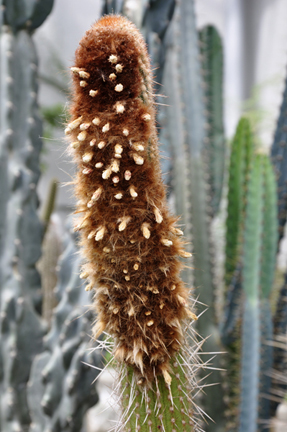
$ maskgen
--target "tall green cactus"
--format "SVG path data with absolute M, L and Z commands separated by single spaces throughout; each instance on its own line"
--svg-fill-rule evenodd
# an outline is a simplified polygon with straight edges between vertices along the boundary
M 278 297 L 276 311 L 274 315 L 274 338 L 275 342 L 274 351 L 274 359 L 273 366 L 275 374 L 273 375 L 271 392 L 273 399 L 271 402 L 271 410 L 270 414 L 272 418 L 274 416 L 278 405 L 287 391 L 287 384 L 285 379 L 287 366 L 287 354 L 284 342 L 284 337 L 286 333 L 287 323 L 287 271 L 286 273 L 284 282 Z
M 287 149 L 287 81 L 287 77 L 285 83 L 285 88 L 279 116 L 271 151 L 271 157 L 275 169 L 277 180 L 278 206 L 279 230 L 279 240 L 281 240 L 284 233 L 284 229 L 287 219 Z
M 244 224 L 243 257 L 243 288 L 245 295 L 245 302 L 243 320 L 241 389 L 240 431 L 250 431 L 265 430 L 264 420 L 269 420 L 269 404 L 266 397 L 270 392 L 270 372 L 272 365 L 272 351 L 268 345 L 272 338 L 272 320 L 269 299 L 274 276 L 277 240 L 277 222 L 275 178 L 268 156 L 257 155 L 252 163 L 248 185 L 246 213 Z
M 277 236 L 277 221 L 275 179 L 272 167 L 266 155 L 254 155 L 253 141 L 248 120 L 241 118 L 232 145 L 229 171 L 228 214 L 226 224 L 227 228 L 226 235 L 226 281 L 229 282 L 225 320 L 222 327 L 222 340 L 230 349 L 228 367 L 229 380 L 230 414 L 233 418 L 228 430 L 233 430 L 236 426 L 236 407 L 240 404 L 238 423 L 239 431 L 250 431 L 263 430 L 265 421 L 269 420 L 269 405 L 266 395 L 270 394 L 270 371 L 272 364 L 272 350 L 270 346 L 272 335 L 272 321 L 269 298 L 273 282 L 275 268 Z M 236 339 L 242 331 L 242 337 L 240 345 Z M 239 379 L 241 383 L 239 392 L 235 390 L 239 384 Z
M 270 398 L 268 397 L 271 393 L 271 372 L 273 365 L 273 349 L 272 345 L 273 335 L 273 326 L 271 309 L 270 304 L 270 297 L 273 284 L 276 264 L 276 256 L 278 237 L 278 222 L 276 192 L 276 182 L 273 168 L 268 157 L 264 156 L 262 161 L 263 165 L 263 184 L 264 188 L 263 205 L 263 227 L 262 240 L 260 278 L 260 323 L 261 329 L 260 368 L 259 411 L 258 415 L 259 419 L 259 424 L 258 429 L 263 432 L 266 428 L 266 424 L 270 419 Z
M 165 68 L 164 91 L 168 95 L 167 127 L 172 149 L 173 166 L 172 170 L 176 213 L 181 215 L 185 230 L 188 239 L 192 239 L 194 256 L 193 269 L 194 284 L 198 289 L 199 301 L 210 307 L 198 323 L 198 330 L 202 337 L 207 339 L 204 345 L 204 351 L 213 353 L 222 351 L 220 343 L 214 303 L 215 296 L 212 263 L 212 249 L 210 239 L 210 210 L 208 188 L 205 172 L 206 171 L 204 142 L 206 135 L 202 83 L 200 73 L 198 42 L 194 14 L 194 6 L 192 1 L 182 1 L 177 6 L 171 28 L 172 33 L 170 39 Z M 212 386 L 206 388 L 202 403 L 203 409 L 215 420 L 215 425 L 208 425 L 206 430 L 223 430 L 223 418 L 221 414 L 224 410 L 223 389 Z M 221 373 L 216 369 L 221 369 L 220 358 L 218 355 L 209 366 L 216 368 L 204 382 L 208 385 L 222 380 Z M 187 273 L 186 280 L 191 280 Z M 204 310 L 199 306 L 199 311 Z
M 225 143 L 223 119 L 223 50 L 220 35 L 214 26 L 208 25 L 200 30 L 199 35 L 200 48 L 202 72 L 204 84 L 204 97 L 207 126 L 207 131 L 205 141 L 205 156 L 207 160 L 210 191 L 210 204 L 212 208 L 213 215 L 217 213 L 220 205 L 225 168 L 225 151 L 226 147 Z
M 255 432 L 257 427 L 259 382 L 260 336 L 259 297 L 260 268 L 261 240 L 263 229 L 263 169 L 260 156 L 254 158 L 250 172 L 250 179 L 248 183 L 246 213 L 244 228 L 243 253 L 243 272 L 244 307 L 242 329 L 243 330 L 242 339 L 241 389 L 240 416 L 239 432 Z
M 247 184 L 247 179 L 250 167 L 250 160 L 252 155 L 253 145 L 250 126 L 248 120 L 244 118 L 239 122 L 232 144 L 230 160 L 228 187 L 228 200 L 226 226 L 225 275 L 226 286 L 229 285 L 236 267 L 239 255 L 240 243 L 242 240 L 242 223 L 244 215 Z
M 287 133 L 287 110 L 287 79 L 286 77 L 284 91 L 278 120 L 271 151 L 271 158 L 275 171 L 277 183 L 278 209 L 279 231 L 278 239 L 279 243 L 283 237 L 287 219 Z M 286 304 L 287 282 L 287 277 L 285 274 L 285 281 L 278 297 L 276 311 L 274 315 L 274 330 L 275 342 L 286 333 L 287 325 L 287 311 Z M 274 351 L 274 368 L 278 375 L 285 372 L 287 361 L 286 351 L 275 344 Z M 275 398 L 271 403 L 271 415 L 275 414 L 279 399 L 275 400 L 278 392 L 283 394 L 287 387 L 286 384 L 275 376 L 273 379 L 272 388 Z

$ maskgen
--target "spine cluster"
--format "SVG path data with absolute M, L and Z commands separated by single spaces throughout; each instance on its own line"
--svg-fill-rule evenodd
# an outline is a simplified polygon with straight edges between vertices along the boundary
M 150 384 L 158 374 L 162 374 L 167 384 L 171 382 L 169 361 L 181 348 L 183 343 L 182 320 L 196 318 L 188 306 L 188 291 L 179 276 L 182 265 L 178 257 L 190 257 L 183 247 L 182 232 L 176 225 L 176 218 L 169 215 L 165 195 L 165 190 L 161 177 L 155 120 L 155 113 L 150 64 L 144 40 L 133 24 L 121 16 L 106 16 L 99 20 L 83 37 L 76 52 L 75 65 L 72 69 L 74 85 L 74 96 L 71 108 L 72 122 L 67 125 L 66 132 L 71 140 L 71 149 L 78 167 L 76 178 L 77 212 L 82 215 L 75 229 L 81 230 L 81 244 L 86 261 L 80 278 L 88 279 L 87 290 L 94 290 L 94 300 L 97 318 L 94 330 L 95 338 L 105 330 L 112 335 L 115 341 L 114 355 L 119 361 L 132 365 L 138 377 L 138 384 Z

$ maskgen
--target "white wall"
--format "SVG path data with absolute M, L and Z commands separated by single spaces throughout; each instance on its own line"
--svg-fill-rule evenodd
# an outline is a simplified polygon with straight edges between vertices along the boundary
M 252 91 L 256 86 L 259 93 L 258 107 L 262 112 L 262 119 L 259 129 L 262 144 L 265 148 L 269 148 L 272 142 L 274 130 L 280 106 L 286 72 L 287 56 L 287 0 L 195 0 L 197 17 L 199 27 L 209 23 L 215 24 L 223 37 L 225 60 L 225 119 L 226 133 L 229 138 L 233 135 L 237 121 L 242 111 L 244 99 L 251 97 Z

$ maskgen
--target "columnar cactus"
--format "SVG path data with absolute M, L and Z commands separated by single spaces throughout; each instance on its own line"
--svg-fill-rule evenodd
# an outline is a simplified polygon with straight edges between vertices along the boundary
M 28 428 L 31 420 L 27 402 L 27 384 L 33 357 L 42 350 L 42 339 L 45 329 L 36 310 L 40 311 L 40 278 L 35 265 L 40 256 L 42 236 L 42 227 L 37 215 L 38 202 L 36 188 L 39 177 L 39 155 L 42 145 L 41 138 L 41 121 L 38 114 L 37 95 L 37 58 L 31 35 L 32 31 L 42 23 L 51 10 L 53 1 L 21 1 L 21 8 L 18 1 L 2 1 L 0 39 L 1 115 L 0 169 L 1 173 L 0 220 L 0 305 L 1 311 L 0 326 L 1 340 L 0 353 L 1 359 L 0 394 L 0 429 L 8 432 Z
M 274 276 L 276 256 L 277 236 L 276 186 L 274 173 L 267 155 L 255 154 L 253 140 L 248 119 L 241 119 L 232 143 L 229 178 L 226 254 L 226 280 L 228 284 L 226 312 L 222 328 L 222 339 L 229 351 L 227 370 L 229 378 L 229 410 L 227 414 L 227 430 L 234 430 L 237 426 L 240 431 L 250 431 L 263 430 L 266 422 L 270 420 L 268 396 L 271 384 L 270 375 L 273 358 L 270 345 L 273 334 L 270 304 L 270 296 Z
M 139 391 L 148 391 L 159 379 L 170 390 L 173 380 L 177 379 L 173 369 L 179 355 L 184 359 L 182 369 L 188 372 L 185 343 L 183 335 L 184 321 L 196 319 L 189 302 L 189 292 L 178 275 L 182 266 L 179 257 L 187 258 L 192 255 L 184 250 L 184 243 L 179 237 L 184 233 L 176 226 L 177 219 L 169 215 L 160 173 L 151 72 L 145 44 L 142 37 L 133 24 L 120 16 L 106 16 L 97 22 L 84 36 L 76 53 L 75 64 L 71 69 L 74 75 L 74 96 L 71 108 L 72 121 L 66 126 L 66 133 L 72 142 L 70 146 L 79 169 L 75 181 L 78 200 L 77 212 L 82 214 L 75 228 L 81 231 L 81 243 L 86 262 L 83 267 L 81 278 L 90 280 L 86 290 L 94 290 L 97 319 L 93 336 L 98 337 L 105 329 L 114 339 L 114 358 L 131 370 L 133 383 Z M 190 419 L 189 431 L 194 427 L 194 420 Z M 149 425 L 149 410 L 144 421 Z M 172 423 L 187 419 L 176 420 L 172 417 Z M 184 415 L 188 415 L 189 407 Z
M 202 337 L 207 338 L 204 350 L 213 353 L 222 351 L 219 334 L 215 305 L 215 287 L 213 269 L 213 259 L 210 224 L 211 220 L 211 199 L 207 180 L 209 167 L 206 163 L 206 131 L 208 126 L 205 117 L 203 82 L 200 73 L 201 69 L 199 56 L 198 37 L 195 20 L 193 2 L 184 0 L 177 4 L 172 22 L 169 31 L 169 35 L 163 83 L 163 93 L 167 95 L 167 112 L 166 131 L 171 144 L 172 164 L 172 188 L 175 204 L 175 211 L 182 216 L 181 220 L 184 225 L 187 239 L 192 239 L 193 256 L 192 273 L 194 284 L 198 291 L 199 301 L 208 306 L 203 318 L 198 321 L 198 330 Z M 206 354 L 205 360 L 211 362 L 210 368 L 214 368 L 204 382 L 208 386 L 202 396 L 202 407 L 214 420 L 215 424 L 206 426 L 207 431 L 214 430 L 218 431 L 223 429 L 223 421 L 222 412 L 224 411 L 223 388 L 211 385 L 222 380 L 220 357 Z M 190 281 L 190 271 L 184 274 L 185 280 Z M 206 306 L 199 306 L 200 313 Z
M 287 101 L 287 80 L 286 80 L 282 103 L 275 133 L 274 139 L 271 150 L 271 156 L 273 164 L 275 169 L 277 180 L 278 206 L 279 228 L 279 240 L 281 240 L 284 234 L 284 228 L 286 224 L 287 218 L 287 168 L 286 170 L 287 162 L 287 117 L 286 113 Z
M 222 192 L 226 158 L 225 157 L 226 146 L 225 143 L 223 119 L 223 49 L 220 35 L 214 26 L 208 25 L 201 29 L 199 33 L 200 48 L 202 71 L 203 78 L 205 86 L 204 90 L 207 125 L 207 135 L 205 140 L 206 158 L 209 169 L 208 169 L 211 205 L 214 214 L 218 213 Z
M 83 283 L 78 276 L 81 264 L 81 258 L 77 252 L 77 235 L 73 233 L 70 222 L 68 231 L 65 237 L 65 249 L 59 260 L 58 282 L 55 291 L 59 303 L 54 310 L 51 329 L 44 339 L 44 351 L 36 357 L 33 363 L 29 380 L 28 399 L 32 420 L 30 432 L 44 432 L 48 431 L 57 432 L 76 432 L 81 429 L 85 413 L 91 407 L 97 403 L 98 396 L 94 382 L 102 365 L 101 354 L 90 345 L 90 327 L 94 316 L 87 306 L 89 302 L 89 293 L 82 288 Z M 42 369 L 39 377 L 39 368 Z

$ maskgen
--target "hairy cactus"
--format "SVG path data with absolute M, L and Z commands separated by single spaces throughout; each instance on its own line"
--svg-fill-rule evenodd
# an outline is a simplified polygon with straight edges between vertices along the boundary
M 179 277 L 181 266 L 179 257 L 190 257 L 180 237 L 183 233 L 176 225 L 176 219 L 168 214 L 164 188 L 160 174 L 151 72 L 145 44 L 141 35 L 129 21 L 120 16 L 106 16 L 96 23 L 84 36 L 76 53 L 75 66 L 71 68 L 74 75 L 74 96 L 71 109 L 72 121 L 67 125 L 66 132 L 72 141 L 71 149 L 79 169 L 75 182 L 76 194 L 79 199 L 77 212 L 83 214 L 76 227 L 81 233 L 81 242 L 86 261 L 80 277 L 89 280 L 88 290 L 94 290 L 97 321 L 94 330 L 95 338 L 105 330 L 114 338 L 114 355 L 116 360 L 132 371 L 133 382 L 139 391 L 147 391 L 160 376 L 169 390 L 173 379 L 172 365 L 176 356 L 181 354 L 187 364 L 186 344 L 183 337 L 183 321 L 196 318 L 190 308 L 188 291 Z M 149 421 L 148 411 L 145 421 Z
M 174 12 L 175 6 L 175 0 L 149 0 L 144 2 L 137 0 L 127 0 L 113 1 L 105 0 L 102 11 L 103 15 L 110 13 L 120 13 L 127 16 L 132 21 L 140 28 L 147 44 L 148 51 L 151 58 L 152 65 L 155 70 L 156 81 L 154 84 L 154 90 L 157 94 L 160 90 L 160 85 L 162 81 L 165 61 L 166 44 L 165 43 L 165 36 Z

